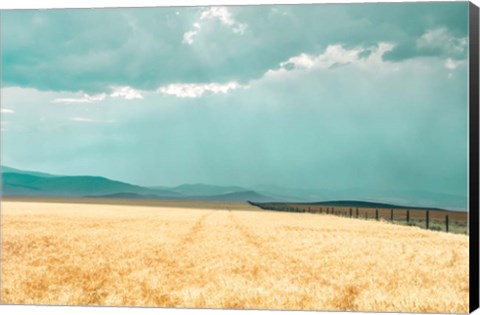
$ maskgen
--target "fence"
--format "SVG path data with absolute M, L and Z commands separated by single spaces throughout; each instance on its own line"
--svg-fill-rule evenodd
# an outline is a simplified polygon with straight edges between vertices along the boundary
M 442 210 L 417 209 L 395 208 L 371 208 L 336 206 L 305 204 L 273 203 L 262 203 L 248 202 L 252 205 L 265 210 L 320 214 L 333 215 L 357 219 L 375 220 L 388 221 L 392 223 L 419 227 L 432 230 L 468 234 L 467 223 L 467 212 L 461 212 Z

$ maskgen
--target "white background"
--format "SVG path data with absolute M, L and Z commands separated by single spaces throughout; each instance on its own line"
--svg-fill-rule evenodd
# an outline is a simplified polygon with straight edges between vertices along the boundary
M 320 1 L 316 0 L 206 0 L 135 0 L 118 0 L 114 1 L 100 0 L 50 0 L 46 1 L 24 0 L 17 0 L 6 2 L 0 2 L 0 9 L 21 9 L 44 8 L 70 8 L 113 7 L 171 6 L 215 5 L 226 5 L 235 4 L 239 5 L 252 4 L 284 4 L 307 3 L 345 3 L 378 2 L 419 2 L 410 0 L 402 1 L 393 1 L 385 0 L 381 1 L 341 0 Z M 223 310 L 199 309 L 178 309 L 156 308 L 137 308 L 115 307 L 73 307 L 51 306 L 5 306 L 0 306 L 0 314 L 8 315 L 19 314 L 32 314 L 45 315 L 70 314 L 75 315 L 80 314 L 117 315 L 205 315 L 209 314 L 218 315 L 291 315 L 306 314 L 325 315 L 334 313 L 340 315 L 347 314 L 351 315 L 353 313 L 343 312 L 321 312 L 287 311 Z M 472 2 L 480 7 L 480 0 L 473 0 Z M 369 314 L 373 313 L 357 313 L 358 315 Z M 472 314 L 480 315 L 478 310 Z M 398 313 L 389 313 L 393 315 Z

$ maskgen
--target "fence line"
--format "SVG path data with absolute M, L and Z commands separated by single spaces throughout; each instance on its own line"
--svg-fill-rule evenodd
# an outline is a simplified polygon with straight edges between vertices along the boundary
M 360 212 L 358 207 L 355 208 L 355 215 L 353 211 L 353 208 L 329 206 L 327 207 L 323 206 L 313 207 L 310 205 L 307 207 L 302 207 L 298 205 L 286 204 L 279 204 L 257 203 L 248 201 L 250 204 L 265 210 L 283 211 L 292 212 L 321 214 L 334 215 L 351 218 L 361 219 Z M 379 209 L 375 207 L 374 212 L 374 219 L 377 220 L 383 219 L 388 220 L 393 223 L 396 222 L 404 222 L 408 225 L 412 225 L 416 226 L 415 221 L 418 223 L 424 220 L 418 219 L 418 214 L 416 219 L 411 218 L 411 209 L 404 209 L 403 213 L 405 214 L 404 219 L 398 214 L 402 212 L 402 209 L 396 209 L 390 208 L 390 214 L 388 217 L 388 210 L 385 208 L 381 216 Z M 448 214 L 446 214 L 444 220 L 431 220 L 430 214 L 430 210 L 419 210 L 414 211 L 425 211 L 425 229 L 442 230 L 449 233 L 451 229 L 450 219 Z M 369 219 L 369 213 L 374 209 L 370 208 L 363 208 L 364 216 L 365 221 Z M 433 222 L 444 224 L 444 229 L 438 226 L 431 226 L 432 221 Z

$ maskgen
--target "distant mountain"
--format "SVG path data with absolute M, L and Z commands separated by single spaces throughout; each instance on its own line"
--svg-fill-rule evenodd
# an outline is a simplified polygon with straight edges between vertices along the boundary
M 46 173 L 30 171 L 25 171 L 9 167 L 5 166 L 1 166 L 1 173 L 12 173 L 30 175 L 42 177 L 54 177 L 57 175 L 54 175 Z
M 109 179 L 104 177 L 92 176 L 58 176 L 42 173 L 19 170 L 7 167 L 2 167 L 2 194 L 6 196 L 41 196 L 64 197 L 86 197 L 117 198 L 140 199 L 161 199 L 227 201 L 251 201 L 258 202 L 275 201 L 275 198 L 268 197 L 263 195 L 234 186 L 228 187 L 201 184 L 189 185 L 183 185 L 173 188 L 172 190 L 163 188 L 149 188 Z
M 247 201 L 258 202 L 272 202 L 276 200 L 274 198 L 262 195 L 254 191 L 240 191 L 242 192 L 237 192 L 225 194 L 209 196 L 195 196 L 195 199 L 200 200 L 208 200 L 212 201 L 216 200 L 221 201 L 234 201 L 243 202 Z
M 103 177 L 89 176 L 56 176 L 46 177 L 31 175 L 27 172 L 19 172 L 21 173 L 11 172 L 6 172 L 2 173 L 2 195 L 21 196 L 73 196 L 77 197 L 105 195 L 121 193 L 133 193 L 145 195 L 153 195 L 159 197 L 168 197 L 173 198 L 181 196 L 179 193 L 171 191 L 155 190 L 118 181 L 111 180 Z
M 227 194 L 246 191 L 246 189 L 241 187 L 235 186 L 222 186 L 203 184 L 184 184 L 179 186 L 167 189 L 180 193 L 184 195 L 195 196 L 211 196 Z
M 468 198 L 465 196 L 417 190 L 380 190 L 361 188 L 352 188 L 335 190 L 329 189 L 304 189 L 265 185 L 260 185 L 247 188 L 236 186 L 223 186 L 203 184 L 186 184 L 175 187 L 144 187 L 97 176 L 62 176 L 45 173 L 21 170 L 2 165 L 2 195 L 13 196 L 70 196 L 74 197 L 91 196 L 103 196 L 107 198 L 133 198 L 197 200 L 240 201 L 265 202 L 322 202 L 334 200 L 356 200 L 360 202 L 388 204 L 409 207 L 436 208 L 465 211 L 468 207 Z
M 351 207 L 372 208 L 383 208 L 404 209 L 408 209 L 413 207 L 403 206 L 399 205 L 375 202 L 356 201 L 350 200 L 341 200 L 339 201 L 331 201 L 321 202 L 309 203 L 309 204 L 325 206 Z M 422 207 L 422 209 L 433 210 L 442 210 L 444 209 L 436 208 Z
M 254 186 L 255 191 L 275 198 L 282 201 L 289 202 L 317 202 L 333 200 L 357 200 L 365 202 L 375 202 L 400 205 L 406 207 L 417 207 L 439 208 L 465 211 L 468 207 L 468 200 L 467 196 L 425 191 L 423 190 L 384 190 L 368 189 L 360 187 L 334 190 L 335 189 L 302 189 L 264 185 Z
M 261 194 L 268 195 L 273 197 L 278 200 L 294 202 L 303 202 L 324 200 L 328 200 L 328 194 L 321 190 L 305 189 L 300 189 L 296 188 L 286 187 L 275 185 L 256 185 L 251 188 Z
M 466 210 L 468 207 L 468 200 L 467 196 L 463 196 L 451 194 L 432 192 L 421 190 L 379 190 L 360 188 L 352 188 L 329 192 L 329 200 L 360 200 L 370 202 L 391 203 L 401 205 L 408 207 L 418 206 L 432 208 L 452 209 L 457 210 Z
M 237 202 L 244 202 L 248 201 L 257 202 L 273 202 L 276 200 L 266 196 L 264 196 L 252 191 L 245 191 L 241 192 L 238 192 L 226 194 L 210 196 L 176 196 L 168 199 L 179 200 L 195 200 L 214 201 Z M 109 198 L 114 198 L 137 199 L 166 199 L 156 195 L 145 195 L 134 193 L 116 193 L 114 194 L 100 195 L 90 196 L 88 197 Z
M 107 198 L 132 199 L 163 199 L 156 195 L 145 195 L 134 193 L 117 193 L 113 194 L 101 195 L 89 196 L 86 197 L 103 198 Z

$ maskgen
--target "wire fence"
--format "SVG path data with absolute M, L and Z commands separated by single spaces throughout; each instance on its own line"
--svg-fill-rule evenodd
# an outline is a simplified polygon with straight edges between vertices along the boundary
M 397 224 L 420 227 L 425 229 L 439 231 L 462 234 L 468 234 L 468 216 L 467 212 L 443 210 L 419 209 L 395 208 L 380 208 L 352 207 L 325 205 L 284 203 L 264 203 L 248 202 L 252 205 L 260 208 L 264 210 L 281 211 L 287 212 L 306 213 L 340 216 L 355 219 L 386 221 Z

